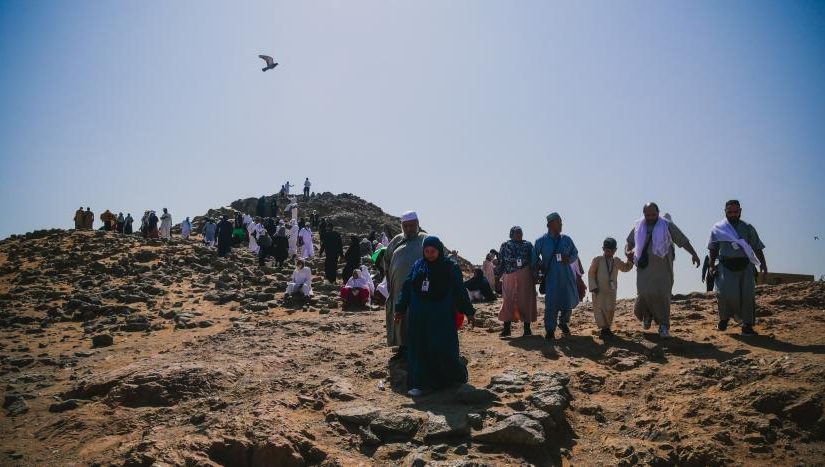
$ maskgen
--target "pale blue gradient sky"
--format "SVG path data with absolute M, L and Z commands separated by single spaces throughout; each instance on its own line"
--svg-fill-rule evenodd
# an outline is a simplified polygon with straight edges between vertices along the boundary
M 622 242 L 646 200 L 656 200 L 703 253 L 710 225 L 721 217 L 725 199 L 742 199 L 745 217 L 759 228 L 772 271 L 825 274 L 825 240 L 813 241 L 814 234 L 825 235 L 825 189 L 825 3 L 793 1 L 462 2 L 400 2 L 0 1 L 0 192 L 4 214 L 0 220 L 0 237 L 47 227 L 70 227 L 74 210 L 80 205 L 138 214 L 148 208 L 169 207 L 176 221 L 238 198 L 273 193 L 286 178 L 297 184 L 308 174 L 318 190 L 355 193 L 397 215 L 408 208 L 418 210 L 424 226 L 475 262 L 505 239 L 510 226 L 520 223 L 531 241 L 544 232 L 544 215 L 558 210 L 587 264 L 608 234 Z M 676 260 L 676 292 L 701 289 L 700 277 L 683 251 Z M 258 53 L 271 53 L 281 65 L 273 72 L 262 73 Z M 621 296 L 634 293 L 634 272 L 620 278 Z

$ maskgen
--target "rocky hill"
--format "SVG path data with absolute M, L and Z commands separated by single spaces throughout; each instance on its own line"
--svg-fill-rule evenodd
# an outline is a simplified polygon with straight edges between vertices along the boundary
M 671 340 L 643 331 L 632 315 L 632 300 L 620 301 L 613 340 L 601 341 L 585 304 L 573 311 L 572 335 L 549 344 L 540 336 L 499 339 L 498 302 L 477 306 L 478 327 L 460 330 L 461 350 L 470 371 L 470 384 L 412 399 L 404 394 L 404 366 L 387 364 L 391 352 L 384 344 L 384 312 L 376 307 L 352 311 L 340 310 L 335 287 L 314 281 L 316 299 L 310 302 L 284 300 L 283 291 L 288 271 L 267 266 L 260 269 L 246 249 L 233 250 L 231 258 L 219 258 L 196 239 L 160 242 L 108 233 L 53 230 L 12 237 L 0 242 L 0 385 L 4 398 L 0 430 L 0 465 L 590 465 L 812 465 L 825 460 L 825 284 L 820 282 L 758 288 L 759 337 L 744 338 L 733 330 L 717 332 L 714 295 L 699 293 L 675 297 Z

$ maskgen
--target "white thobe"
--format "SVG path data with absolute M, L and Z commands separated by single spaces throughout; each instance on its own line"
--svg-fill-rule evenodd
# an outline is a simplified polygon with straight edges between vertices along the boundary
M 312 240 L 312 234 L 309 228 L 305 227 L 299 231 L 299 237 L 303 239 L 303 244 L 301 253 L 301 257 L 306 258 L 310 258 L 314 256 L 314 246 Z
M 165 212 L 161 217 L 160 235 L 162 238 L 169 239 L 171 238 L 171 234 L 172 220 L 171 214 Z
M 297 249 L 298 228 L 297 223 L 293 222 L 290 227 L 289 232 L 288 244 L 289 244 L 288 252 L 290 256 L 297 255 L 298 250 Z
M 307 265 L 301 269 L 293 271 L 292 279 L 287 285 L 286 294 L 292 294 L 300 290 L 306 297 L 312 295 L 312 290 L 311 286 L 312 278 L 311 270 Z
M 253 222 L 248 225 L 247 230 L 249 238 L 249 248 L 250 252 L 257 255 L 259 253 L 260 247 L 257 242 L 256 237 L 260 235 L 264 232 L 262 225 L 256 222 Z

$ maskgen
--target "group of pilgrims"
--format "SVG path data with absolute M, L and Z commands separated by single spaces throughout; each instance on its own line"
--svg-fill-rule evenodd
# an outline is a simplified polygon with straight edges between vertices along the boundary
M 138 231 L 143 238 L 149 238 L 171 240 L 172 217 L 167 208 L 163 208 L 161 216 L 159 218 L 154 210 L 146 210 L 141 219 L 141 223 Z M 116 215 L 107 208 L 100 216 L 101 225 L 98 230 L 114 232 L 130 235 L 134 233 L 133 226 L 134 220 L 129 212 L 125 217 L 121 211 Z M 76 230 L 94 230 L 94 215 L 88 206 L 84 212 L 82 207 L 75 212 L 74 221 Z M 181 236 L 185 239 L 189 237 L 193 226 L 188 216 L 181 224 Z
M 284 212 L 291 213 L 291 219 L 255 216 L 236 212 L 233 219 L 224 214 L 219 221 L 208 217 L 201 228 L 204 244 L 217 248 L 218 256 L 227 256 L 233 247 L 246 242 L 262 267 L 271 256 L 279 267 L 294 259 L 295 268 L 286 286 L 286 298 L 298 295 L 312 299 L 312 265 L 316 256 L 311 230 L 318 230 L 325 281 L 336 284 L 340 259 L 344 260 L 340 293 L 343 307 L 354 305 L 385 305 L 386 344 L 396 349 L 390 361 L 406 361 L 408 394 L 413 397 L 468 381 L 467 369 L 459 354 L 458 331 L 466 320 L 474 327 L 474 302 L 501 300 L 498 317 L 503 324 L 501 338 L 511 337 L 513 323 L 523 323 L 523 336 L 531 336 L 538 317 L 537 295 L 544 294 L 544 339 L 554 341 L 557 327 L 565 337 L 570 335 L 570 313 L 590 292 L 595 323 L 603 340 L 611 340 L 619 273 L 637 269 L 634 314 L 646 331 L 655 323 L 661 338 L 670 338 L 670 312 L 674 272 L 675 246 L 687 250 L 695 267 L 700 266 L 700 258 L 686 236 L 654 202 L 647 203 L 626 238 L 623 258 L 618 256 L 618 240 L 608 236 L 602 243 L 602 254 L 594 257 L 585 273 L 574 239 L 562 233 L 563 219 L 557 211 L 546 216 L 547 232 L 532 243 L 524 239 L 521 226 L 511 227 L 508 240 L 489 253 L 470 279 L 465 281 L 454 251 L 447 250 L 439 238 L 422 231 L 417 213 L 409 210 L 400 217 L 401 233 L 390 239 L 385 232 L 372 232 L 367 236 L 352 235 L 346 252 L 341 235 L 331 221 L 313 211 L 308 219 L 297 217 L 298 202 L 292 197 Z M 725 217 L 711 227 L 702 278 L 717 289 L 719 331 L 726 331 L 731 317 L 737 322 L 743 335 L 755 335 L 755 283 L 758 270 L 767 274 L 764 246 L 755 228 L 741 219 L 741 205 L 736 199 L 725 202 Z M 170 238 L 171 216 L 164 207 L 160 228 L 154 211 L 145 212 L 141 229 L 148 238 Z M 104 229 L 131 234 L 131 216 L 105 214 Z M 76 229 L 90 229 L 89 208 L 76 214 Z M 188 217 L 181 226 L 181 237 L 188 238 L 192 228 Z M 289 183 L 282 187 L 281 196 L 288 194 Z M 309 182 L 307 178 L 304 195 L 308 197 Z
M 584 299 L 589 289 L 595 323 L 603 340 L 611 339 L 619 273 L 637 268 L 637 295 L 633 312 L 645 331 L 656 323 L 660 338 L 670 338 L 670 310 L 674 277 L 675 246 L 687 250 L 695 267 L 700 265 L 699 256 L 686 236 L 667 215 L 661 215 L 657 203 L 650 202 L 643 206 L 643 216 L 635 222 L 625 241 L 624 258 L 617 257 L 618 243 L 613 237 L 604 238 L 601 254 L 593 258 L 585 275 L 573 238 L 562 233 L 563 220 L 556 211 L 546 216 L 547 232 L 533 243 L 524 240 L 521 226 L 512 226 L 507 242 L 488 254 L 481 268 L 476 269 L 472 279 L 463 283 L 459 265 L 449 256 L 440 240 L 420 231 L 417 214 L 408 211 L 402 218 L 402 233 L 391 240 L 383 256 L 389 294 L 386 303 L 387 344 L 398 349 L 391 359 L 407 361 L 409 394 L 414 397 L 442 388 L 467 382 L 467 370 L 459 355 L 457 330 L 465 315 L 474 326 L 474 300 L 488 300 L 494 289 L 502 294 L 498 318 L 503 322 L 502 339 L 511 336 L 513 322 L 523 322 L 523 336 L 533 335 L 531 324 L 537 321 L 537 301 L 539 292 L 544 295 L 544 339 L 554 341 L 557 327 L 565 337 L 570 335 L 569 322 L 572 310 Z M 763 245 L 755 228 L 741 219 L 741 205 L 737 199 L 725 202 L 723 219 L 712 226 L 707 243 L 708 254 L 702 279 L 712 282 L 716 287 L 719 317 L 718 330 L 725 331 L 733 317 L 746 337 L 755 335 L 755 286 L 757 271 L 768 273 Z

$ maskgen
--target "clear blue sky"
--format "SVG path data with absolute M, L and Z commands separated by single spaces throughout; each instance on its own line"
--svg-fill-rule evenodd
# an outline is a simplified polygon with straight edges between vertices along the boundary
M 756 225 L 764 241 L 772 271 L 825 274 L 825 239 L 815 243 L 814 235 L 825 236 L 825 3 L 796 1 L 653 1 L 599 2 L 497 1 L 403 2 L 21 1 L 0 1 L 0 119 L 0 237 L 47 227 L 69 227 L 77 206 L 135 213 L 168 206 L 176 221 L 238 198 L 274 193 L 287 178 L 297 184 L 309 175 L 317 190 L 355 193 L 397 215 L 408 209 L 418 210 L 424 226 L 474 262 L 505 240 L 511 224 L 521 224 L 530 240 L 543 234 L 545 214 L 558 210 L 586 262 L 600 252 L 601 240 L 609 234 L 622 242 L 647 199 L 659 202 L 701 252 L 727 198 L 742 200 L 745 218 Z M 698 290 L 703 286 L 686 253 L 678 253 L 675 292 Z M 262 73 L 258 53 L 272 54 L 281 65 L 274 71 Z M 620 278 L 620 294 L 633 294 L 634 272 Z

